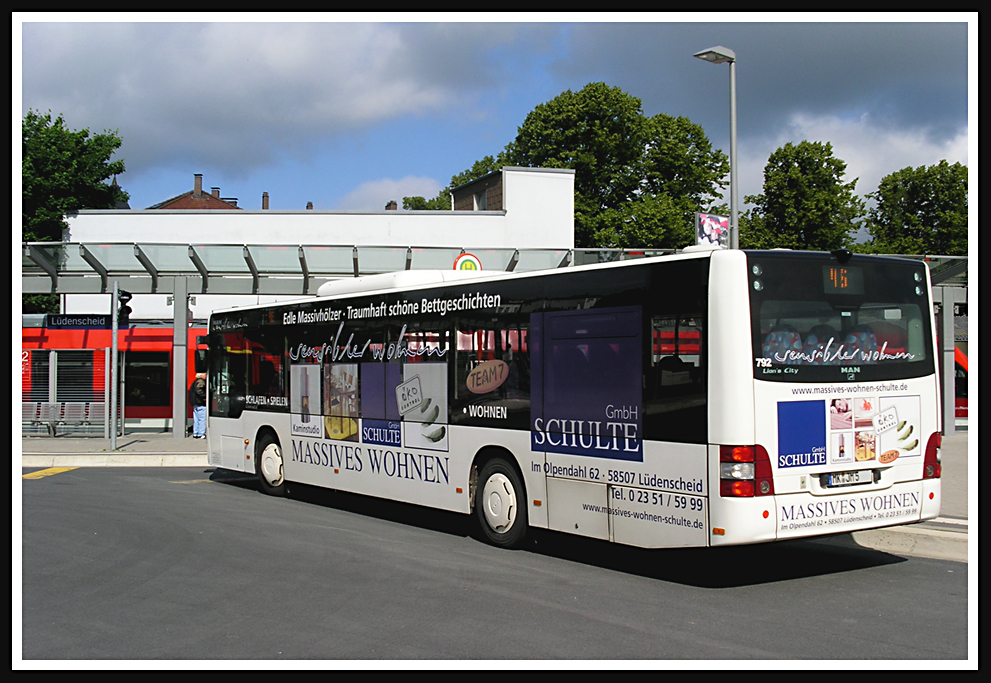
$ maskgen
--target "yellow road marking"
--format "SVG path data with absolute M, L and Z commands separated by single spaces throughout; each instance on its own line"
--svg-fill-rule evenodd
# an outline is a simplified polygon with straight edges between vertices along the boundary
M 76 469 L 76 467 L 53 467 L 22 475 L 22 479 L 40 479 L 49 476 Z

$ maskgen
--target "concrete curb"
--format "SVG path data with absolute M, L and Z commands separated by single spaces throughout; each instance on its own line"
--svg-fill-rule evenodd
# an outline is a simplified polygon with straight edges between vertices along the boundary
M 892 527 L 884 529 L 856 532 L 852 534 L 854 541 L 860 546 L 894 554 L 962 562 L 968 563 L 968 537 L 966 525 L 961 532 L 930 529 L 911 525 L 904 527 Z
M 22 467 L 193 467 L 208 466 L 208 457 L 203 453 L 187 454 L 133 453 L 108 453 L 106 454 L 79 454 L 75 455 L 31 454 L 22 454 Z

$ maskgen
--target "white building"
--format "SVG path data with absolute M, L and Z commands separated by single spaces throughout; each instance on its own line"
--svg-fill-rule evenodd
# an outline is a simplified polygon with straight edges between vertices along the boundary
M 573 248 L 574 174 L 573 170 L 508 167 L 452 191 L 452 211 L 409 211 L 387 210 L 367 212 L 240 210 L 83 210 L 69 217 L 63 241 L 92 246 L 94 257 L 110 273 L 132 271 L 126 287 L 133 293 L 131 320 L 173 318 L 172 297 L 155 291 L 156 274 L 195 273 L 193 256 L 177 258 L 181 246 L 199 254 L 201 279 L 189 277 L 190 310 L 194 319 L 206 320 L 212 310 L 296 298 L 317 292 L 300 265 L 310 258 L 310 273 L 328 271 L 314 260 L 323 258 L 329 246 L 342 267 L 336 277 L 354 276 L 351 265 L 362 274 L 410 268 L 452 268 L 454 258 L 464 250 L 478 256 L 483 268 L 505 269 L 519 264 L 520 270 L 556 266 Z M 110 313 L 110 294 L 100 293 L 100 286 L 78 285 L 62 297 L 63 313 Z M 247 266 L 241 254 L 250 251 L 256 260 L 269 258 L 269 273 L 279 272 L 280 284 L 273 277 L 266 282 L 287 294 L 263 294 L 257 284 L 267 265 Z M 149 262 L 155 272 L 143 287 L 140 273 L 149 269 Z M 119 247 L 104 258 L 97 250 L 106 245 Z M 142 264 L 131 245 L 139 245 L 147 256 Z M 202 192 L 198 175 L 194 192 Z M 81 281 L 87 281 L 87 272 L 80 273 Z

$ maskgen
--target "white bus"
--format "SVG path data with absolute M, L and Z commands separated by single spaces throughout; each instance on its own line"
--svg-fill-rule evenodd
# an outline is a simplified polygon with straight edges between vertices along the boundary
M 412 271 L 327 283 L 316 299 L 214 313 L 209 326 L 209 458 L 216 467 L 256 474 L 264 492 L 281 496 L 296 482 L 475 515 L 486 538 L 497 546 L 518 547 L 531 526 L 648 548 L 744 544 L 860 530 L 935 518 L 940 510 L 940 407 L 929 274 L 924 262 L 837 252 L 716 250 L 519 274 L 486 272 L 466 280 L 453 271 Z

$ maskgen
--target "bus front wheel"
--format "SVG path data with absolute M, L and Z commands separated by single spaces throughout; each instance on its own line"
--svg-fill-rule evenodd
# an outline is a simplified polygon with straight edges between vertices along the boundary
M 256 457 L 256 471 L 263 492 L 269 495 L 278 496 L 285 496 L 285 484 L 282 453 L 280 445 L 274 436 L 268 434 L 261 437 L 259 441 Z
M 482 531 L 488 541 L 494 545 L 507 548 L 515 548 L 521 545 L 526 533 L 528 524 L 525 491 L 521 478 L 511 464 L 501 458 L 495 458 L 486 462 L 479 472 L 477 488 L 474 495 L 475 511 Z

